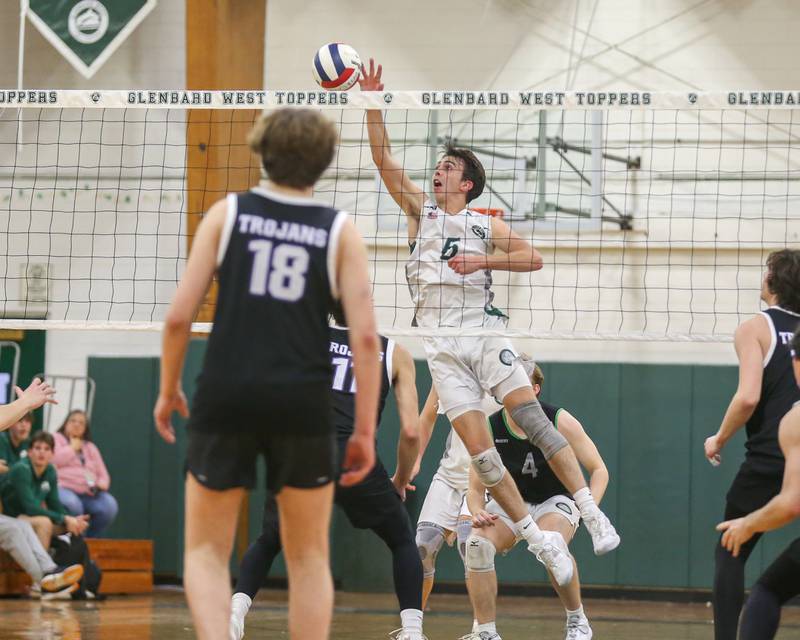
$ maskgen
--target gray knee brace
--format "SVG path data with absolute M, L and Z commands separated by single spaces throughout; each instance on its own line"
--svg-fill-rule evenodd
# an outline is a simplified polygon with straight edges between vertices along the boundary
M 511 411 L 511 416 L 514 421 L 527 435 L 530 442 L 541 450 L 547 460 L 569 444 L 564 437 L 554 426 L 545 414 L 538 400 L 534 400 L 519 405 Z
M 506 473 L 506 469 L 496 448 L 492 447 L 478 455 L 472 457 L 471 462 L 482 484 L 488 488 L 493 487 L 500 483 Z
M 463 519 L 459 519 L 456 526 L 456 532 L 458 551 L 462 561 L 466 564 L 465 556 L 466 552 L 466 542 L 471 532 L 472 526 L 471 520 Z
M 466 566 L 469 571 L 474 572 L 487 572 L 494 571 L 494 560 L 496 553 L 496 549 L 492 542 L 485 538 L 471 534 L 467 540 L 466 549 Z
M 416 542 L 423 568 L 423 575 L 427 578 L 433 576 L 435 572 L 436 557 L 445 539 L 444 533 L 444 529 L 438 525 L 427 522 L 420 522 L 417 527 L 416 534 Z

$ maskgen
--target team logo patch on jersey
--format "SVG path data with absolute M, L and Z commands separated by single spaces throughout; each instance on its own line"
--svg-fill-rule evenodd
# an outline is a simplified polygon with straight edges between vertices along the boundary
M 472 232 L 478 237 L 482 239 L 486 239 L 486 232 L 484 228 L 480 225 L 475 224 L 471 228 Z
M 504 365 L 511 366 L 514 361 L 516 357 L 514 353 L 509 349 L 502 349 L 499 355 L 500 360 Z
M 437 207 L 433 205 L 425 205 L 426 213 L 426 217 L 429 219 L 436 219 L 438 216 L 437 211 Z
M 572 508 L 567 504 L 563 502 L 557 502 L 555 506 L 570 516 L 574 514 L 573 513 Z

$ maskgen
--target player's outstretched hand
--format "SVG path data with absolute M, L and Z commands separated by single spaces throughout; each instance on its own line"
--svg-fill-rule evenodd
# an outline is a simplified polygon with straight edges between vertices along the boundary
M 736 519 L 723 522 L 717 525 L 716 530 L 724 532 L 721 541 L 722 546 L 730 552 L 734 557 L 738 557 L 742 545 L 746 543 L 755 533 L 752 529 L 746 517 Z
M 499 518 L 496 514 L 492 514 L 484 510 L 480 510 L 473 514 L 472 521 L 473 526 L 477 528 L 487 527 L 490 526 L 494 526 L 494 522 Z
M 721 456 L 722 446 L 719 442 L 718 434 L 716 434 L 707 438 L 704 443 L 704 455 L 712 466 L 718 466 L 721 462 Z
M 384 85 L 381 81 L 382 69 L 382 65 L 379 64 L 376 72 L 374 59 L 370 58 L 369 63 L 369 73 L 367 73 L 366 69 L 362 63 L 361 74 L 358 82 L 359 86 L 362 91 L 381 91 L 384 89 Z
M 171 418 L 173 411 L 177 411 L 182 417 L 189 418 L 189 413 L 187 401 L 183 391 L 180 389 L 172 395 L 160 394 L 154 409 L 154 418 L 157 431 L 166 442 L 172 444 L 176 442 L 175 432 L 171 422 Z
M 17 397 L 29 406 L 29 410 L 37 409 L 47 403 L 54 404 L 59 403 L 55 399 L 55 389 L 46 382 L 38 378 L 34 378 L 30 385 L 24 390 L 17 386 L 14 387 Z
M 467 275 L 486 268 L 486 260 L 480 256 L 465 255 L 457 255 L 448 261 L 448 266 L 457 273 L 461 275 Z
M 339 483 L 343 486 L 352 486 L 362 481 L 371 470 L 375 463 L 375 444 L 372 438 L 362 436 L 355 432 L 349 439 L 347 444 L 343 466 L 344 471 L 341 476 Z

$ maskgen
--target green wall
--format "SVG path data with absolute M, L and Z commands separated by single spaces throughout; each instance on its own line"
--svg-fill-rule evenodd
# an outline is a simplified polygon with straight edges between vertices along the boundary
M 18 341 L 20 348 L 20 356 L 19 371 L 17 383 L 23 389 L 29 385 L 34 375 L 43 372 L 45 365 L 45 349 L 46 331 L 24 331 L 22 340 Z M 0 371 L 11 374 L 13 370 L 13 357 L 14 353 L 12 349 L 6 348 L 0 352 Z M 42 409 L 34 412 L 35 420 L 34 429 L 41 428 L 41 417 Z M 7 389 L 8 398 L 13 400 L 15 397 L 13 389 Z
M 614 521 L 623 539 L 619 550 L 601 558 L 593 556 L 589 537 L 582 527 L 573 546 L 584 584 L 646 587 L 709 588 L 713 570 L 714 525 L 722 518 L 725 494 L 743 456 L 743 439 L 741 434 L 726 447 L 722 467 L 712 468 L 702 456 L 703 439 L 716 429 L 737 383 L 735 367 L 585 363 L 545 363 L 544 400 L 565 407 L 578 418 L 594 439 L 609 468 L 612 480 L 602 506 Z M 178 446 L 167 446 L 154 431 L 151 414 L 158 387 L 158 362 L 152 358 L 89 358 L 89 373 L 98 384 L 92 431 L 106 458 L 121 507 L 118 519 L 109 532 L 111 536 L 155 539 L 157 573 L 181 575 L 183 515 L 182 470 L 185 438 L 179 436 Z M 332 530 L 334 576 L 345 590 L 392 590 L 390 556 L 375 535 L 354 529 L 337 511 Z M 531 555 L 520 546 L 496 562 L 503 583 L 546 583 L 545 572 Z M 407 505 L 415 521 L 447 435 L 447 421 L 440 417 L 426 458 Z M 767 535 L 748 564 L 748 579 L 753 580 L 800 530 L 798 525 Z M 390 397 L 379 434 L 379 452 L 390 471 L 394 466 L 398 420 Z M 437 568 L 437 581 L 463 581 L 463 569 L 455 549 L 443 549 Z M 204 341 L 192 341 L 185 371 L 185 390 L 191 395 L 202 357 Z M 264 492 L 261 487 L 251 495 L 249 534 L 253 540 L 259 533 Z M 421 403 L 427 394 L 431 382 L 424 362 L 416 363 Z M 285 575 L 282 561 L 274 569 L 273 576 Z

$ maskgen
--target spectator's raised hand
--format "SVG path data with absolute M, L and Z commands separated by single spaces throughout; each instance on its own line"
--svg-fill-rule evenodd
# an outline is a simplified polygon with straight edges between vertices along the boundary
M 23 401 L 28 407 L 28 411 L 36 409 L 47 403 L 55 404 L 59 403 L 55 399 L 55 389 L 51 387 L 48 383 L 38 378 L 34 378 L 30 385 L 24 391 L 18 386 L 13 387 L 19 400 Z

